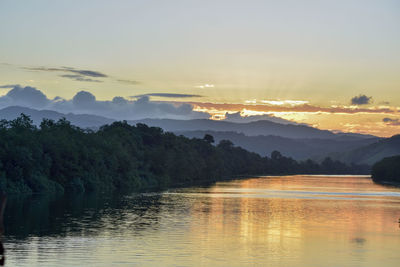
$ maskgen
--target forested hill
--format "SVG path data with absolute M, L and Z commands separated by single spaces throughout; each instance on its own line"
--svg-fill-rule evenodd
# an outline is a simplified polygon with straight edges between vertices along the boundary
M 387 183 L 395 185 L 400 186 L 400 155 L 399 155 L 391 157 L 387 157 L 378 162 L 373 165 L 372 170 L 372 178 L 375 182 L 382 183 Z
M 192 184 L 201 181 L 210 182 L 238 175 L 272 174 L 321 173 L 339 174 L 346 173 L 360 173 L 368 171 L 361 166 L 349 166 L 326 158 L 320 165 L 312 161 L 299 162 L 283 156 L 277 151 L 273 152 L 270 157 L 264 157 L 235 146 L 229 141 L 223 140 L 216 146 L 212 146 L 213 136 L 207 135 L 201 139 L 191 139 L 165 132 L 161 128 L 149 127 L 144 124 L 132 126 L 125 122 L 117 122 L 103 126 L 97 131 L 84 130 L 72 125 L 65 119 L 56 121 L 44 119 L 38 128 L 34 125 L 29 117 L 22 114 L 19 118 L 9 121 L 3 119 L 0 123 L 0 189 L 10 193 L 79 191 L 139 190 L 151 188 L 163 188 L 171 186 Z

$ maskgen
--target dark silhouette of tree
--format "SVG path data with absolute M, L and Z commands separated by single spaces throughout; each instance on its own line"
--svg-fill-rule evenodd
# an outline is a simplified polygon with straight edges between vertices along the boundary
M 372 177 L 372 179 L 376 182 L 400 183 L 400 155 L 398 156 L 388 157 L 381 160 L 373 165 L 371 173 Z
M 0 120 L 0 191 L 20 193 L 43 192 L 73 192 L 152 189 L 203 182 L 212 182 L 230 177 L 241 175 L 313 173 L 350 173 L 359 172 L 363 169 L 356 165 L 348 166 L 342 163 L 328 159 L 319 164 L 312 161 L 298 162 L 275 151 L 271 155 L 271 159 L 235 146 L 230 140 L 222 140 L 217 146 L 213 146 L 213 136 L 207 135 L 202 139 L 177 136 L 156 127 L 150 127 L 144 124 L 130 125 L 125 121 L 117 122 L 100 127 L 99 131 L 84 130 L 71 124 L 65 118 L 57 121 L 44 119 L 38 128 L 33 125 L 29 117 L 22 114 L 17 119 L 9 121 Z
M 211 144 L 215 142 L 214 138 L 213 136 L 209 134 L 205 134 L 203 138 L 203 140 L 204 140 L 209 143 Z

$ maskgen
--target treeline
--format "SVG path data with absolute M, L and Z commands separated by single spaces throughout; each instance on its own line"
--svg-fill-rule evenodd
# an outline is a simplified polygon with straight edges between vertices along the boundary
M 400 155 L 396 156 L 390 157 L 385 158 L 378 162 L 373 165 L 372 169 L 371 174 L 373 181 L 380 183 L 391 183 L 395 184 L 400 185 Z
M 19 118 L 10 121 L 0 120 L 0 190 L 12 193 L 51 192 L 72 192 L 123 190 L 139 190 L 191 184 L 198 182 L 211 182 L 238 175 L 279 174 L 337 174 L 364 173 L 369 171 L 366 166 L 349 166 L 327 158 L 320 164 L 310 160 L 298 162 L 275 151 L 268 157 L 262 157 L 258 154 L 249 152 L 239 147 L 235 147 L 232 142 L 225 140 L 214 146 L 213 136 L 207 135 L 202 139 L 190 139 L 167 132 L 159 128 L 139 124 L 133 126 L 124 121 L 102 126 L 98 131 L 84 130 L 72 125 L 65 118 L 58 121 L 44 119 L 38 128 L 27 115 L 22 114 Z

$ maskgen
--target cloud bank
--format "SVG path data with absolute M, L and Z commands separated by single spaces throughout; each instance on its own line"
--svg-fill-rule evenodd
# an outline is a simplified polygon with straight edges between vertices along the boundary
M 373 107 L 363 108 L 348 106 L 338 106 L 322 107 L 308 104 L 293 106 L 268 105 L 252 104 L 217 103 L 199 102 L 185 102 L 193 105 L 195 110 L 206 110 L 218 112 L 236 112 L 239 110 L 249 110 L 259 112 L 292 112 L 307 113 L 348 114 L 357 114 L 361 113 L 368 114 L 393 114 L 397 112 L 396 108 L 382 107 Z M 181 102 L 175 102 L 178 103 L 183 103 Z
M 119 120 L 133 120 L 147 118 L 191 119 L 206 118 L 211 116 L 207 113 L 194 111 L 192 105 L 184 103 L 180 104 L 174 104 L 166 102 L 159 102 L 151 101 L 148 96 L 143 96 L 133 100 L 129 100 L 119 96 L 115 97 L 110 101 L 103 101 L 97 100 L 95 96 L 91 93 L 86 91 L 80 91 L 71 99 L 67 100 L 60 97 L 49 99 L 44 93 L 37 89 L 29 86 L 23 87 L 17 85 L 4 96 L 0 97 L 0 108 L 4 108 L 10 106 L 22 106 L 37 109 L 45 109 L 52 110 L 64 113 L 89 114 L 98 115 Z
M 358 96 L 356 96 L 351 99 L 351 104 L 356 105 L 363 105 L 370 104 L 372 101 L 372 97 L 369 97 L 365 95 L 361 95 L 361 94 Z

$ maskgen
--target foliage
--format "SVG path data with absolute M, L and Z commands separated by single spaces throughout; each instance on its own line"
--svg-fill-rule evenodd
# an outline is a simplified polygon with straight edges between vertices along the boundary
M 371 175 L 372 173 L 372 177 L 375 182 L 385 182 L 400 183 L 400 154 L 399 156 L 387 157 L 378 162 L 373 165 Z
M 214 138 L 208 134 L 202 139 L 195 138 L 191 139 L 164 131 L 160 128 L 139 124 L 133 126 L 124 121 L 102 126 L 98 131 L 84 130 L 73 125 L 65 119 L 57 121 L 44 119 L 39 127 L 34 126 L 29 117 L 22 114 L 19 118 L 11 121 L 0 120 L 0 190 L 18 193 L 45 192 L 74 192 L 128 190 L 139 190 L 191 184 L 201 182 L 212 182 L 225 178 L 240 175 L 272 174 L 317 173 L 358 173 L 366 170 L 357 166 L 349 166 L 327 159 L 320 165 L 312 161 L 298 162 L 290 158 L 282 156 L 278 151 L 274 151 L 270 158 L 246 151 L 227 140 L 223 140 L 217 145 L 213 145 Z

